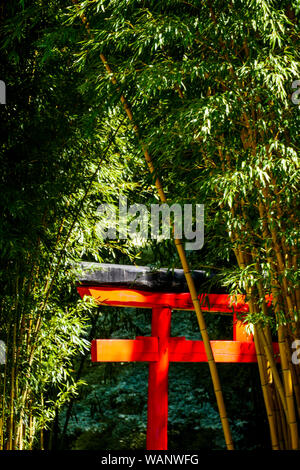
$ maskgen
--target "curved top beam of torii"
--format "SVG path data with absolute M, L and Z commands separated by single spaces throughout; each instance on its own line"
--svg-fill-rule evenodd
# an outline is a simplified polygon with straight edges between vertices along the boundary
M 113 264 L 95 263 L 83 262 L 79 264 L 82 272 L 78 274 L 78 281 L 80 285 L 84 285 L 93 283 L 93 285 L 126 286 L 137 289 L 164 292 L 189 292 L 183 269 L 152 268 L 147 266 L 140 266 Z M 193 270 L 192 275 L 197 290 L 202 290 L 206 284 L 206 290 L 209 283 L 214 277 L 214 275 L 209 275 L 205 270 Z M 225 293 L 226 291 L 218 285 L 214 290 L 217 293 Z
M 98 303 L 123 307 L 128 306 L 139 308 L 152 308 L 156 306 L 167 306 L 175 310 L 193 310 L 194 308 L 184 274 L 183 269 L 153 269 L 149 267 L 139 266 L 92 263 L 84 262 L 80 264 L 80 271 L 77 277 L 78 281 L 77 288 L 81 296 L 87 295 L 93 297 Z M 239 313 L 244 314 L 248 312 L 249 308 L 244 295 L 230 296 L 224 288 L 214 282 L 213 293 L 207 293 L 209 286 L 213 281 L 214 276 L 202 270 L 193 270 L 192 275 L 198 294 L 202 310 L 206 311 L 233 314 Z M 271 303 L 271 296 L 267 300 L 269 306 Z

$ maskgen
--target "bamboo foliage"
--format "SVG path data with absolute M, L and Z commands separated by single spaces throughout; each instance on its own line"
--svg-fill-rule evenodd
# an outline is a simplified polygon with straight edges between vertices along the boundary
M 1 140 L 1 164 L 3 168 L 1 183 L 1 271 L 0 334 L 7 351 L 5 364 L 0 366 L 0 450 L 18 450 L 46 448 L 48 427 L 62 406 L 75 396 L 82 381 L 72 376 L 74 357 L 87 351 L 89 344 L 85 336 L 93 306 L 80 301 L 72 287 L 75 283 L 74 264 L 80 260 L 83 252 L 99 259 L 99 239 L 94 236 L 95 210 L 99 203 L 115 196 L 124 181 L 124 167 L 117 164 L 119 158 L 116 148 L 120 143 L 117 136 L 123 121 L 116 118 L 113 126 L 97 119 L 92 131 L 85 128 L 84 134 L 72 124 L 75 115 L 84 121 L 90 105 L 82 101 L 80 111 L 74 111 L 74 99 L 80 102 L 76 74 L 69 74 L 70 50 L 62 50 L 59 58 L 54 58 L 52 45 L 46 44 L 50 57 L 43 56 L 45 44 L 53 32 L 61 30 L 62 11 L 53 17 L 53 12 L 58 5 L 33 2 L 29 9 L 20 9 L 20 2 L 12 2 L 1 9 L 1 50 L 5 65 L 9 63 L 15 80 L 12 84 L 13 93 L 3 123 L 3 141 Z M 121 247 L 103 243 L 107 250 L 114 254 Z M 114 188 L 107 184 L 107 172 L 114 178 Z M 105 163 L 108 155 L 114 163 L 112 169 Z M 26 45 L 25 51 L 17 38 L 22 36 Z M 9 61 L 12 56 L 21 57 L 20 61 Z M 56 64 L 48 69 L 48 58 Z M 49 93 L 47 99 L 41 98 L 44 92 Z M 128 252 L 122 247 L 123 254 Z M 41 32 L 36 36 L 37 28 Z

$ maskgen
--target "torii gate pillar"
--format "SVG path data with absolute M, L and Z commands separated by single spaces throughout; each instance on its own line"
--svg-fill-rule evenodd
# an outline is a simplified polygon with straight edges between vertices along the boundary
M 147 450 L 163 450 L 167 449 L 167 433 L 168 411 L 168 382 L 169 360 L 169 342 L 171 322 L 171 309 L 167 307 L 152 308 L 152 336 L 158 337 L 158 358 L 157 362 L 149 362 L 148 400 L 148 416 L 147 439 Z

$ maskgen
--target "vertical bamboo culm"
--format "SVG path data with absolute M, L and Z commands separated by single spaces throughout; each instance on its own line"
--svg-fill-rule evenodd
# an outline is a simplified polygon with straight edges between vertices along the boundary
M 226 445 L 228 450 L 233 450 L 234 448 L 228 419 L 216 365 L 213 355 L 204 317 L 201 308 L 192 276 L 189 267 L 181 239 L 175 239 L 175 243 L 183 269 L 193 303 L 203 341 L 211 375 L 219 412 L 225 439 Z M 155 176 L 155 183 L 161 202 L 166 203 L 167 200 L 160 180 L 156 174 L 152 159 L 148 151 L 139 139 L 150 173 Z M 108 73 L 113 84 L 117 85 L 117 82 L 104 55 L 100 53 L 100 57 Z M 130 121 L 133 122 L 133 116 L 130 107 L 122 94 L 121 101 Z M 138 129 L 136 124 L 134 124 L 134 130 L 139 138 Z
M 266 378 L 266 374 L 264 362 L 264 357 L 259 339 L 257 332 L 257 329 L 254 325 L 254 339 L 257 357 L 260 378 L 263 394 L 269 424 L 271 441 L 272 449 L 275 450 L 279 450 L 278 436 L 276 431 L 275 418 L 272 407 L 272 400 L 270 395 L 270 391 L 268 389 L 268 383 Z

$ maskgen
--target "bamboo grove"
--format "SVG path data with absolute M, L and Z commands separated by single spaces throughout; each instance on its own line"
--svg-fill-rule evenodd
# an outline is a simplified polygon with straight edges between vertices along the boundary
M 108 260 L 121 254 L 132 260 L 134 247 L 117 243 L 101 244 L 94 233 L 94 212 L 100 202 L 114 202 L 120 193 L 129 191 L 138 198 L 139 186 L 153 194 L 155 183 L 162 201 L 205 203 L 205 248 L 199 252 L 184 253 L 180 240 L 176 241 L 180 260 L 188 276 L 189 270 L 206 264 L 217 266 L 220 259 L 225 260 L 218 279 L 234 294 L 245 294 L 250 313 L 244 318 L 255 341 L 261 387 L 270 434 L 270 447 L 275 450 L 299 449 L 300 395 L 300 367 L 295 347 L 300 339 L 299 230 L 299 106 L 292 101 L 292 83 L 300 78 L 299 55 L 299 2 L 255 0 L 239 1 L 179 1 L 102 0 L 79 2 L 54 0 L 46 6 L 39 2 L 2 8 L 2 53 L 5 71 L 17 93 L 17 105 L 8 105 L 9 113 L 1 149 L 4 156 L 2 197 L 4 221 L 1 227 L 1 283 L 3 287 L 1 302 L 1 338 L 7 345 L 7 361 L 1 370 L 0 449 L 44 448 L 44 431 L 52 426 L 62 406 L 78 393 L 78 383 L 72 379 L 73 357 L 87 348 L 87 329 L 93 314 L 93 308 L 79 301 L 73 289 L 74 277 L 72 265 L 82 259 Z M 228 450 L 234 446 L 216 368 L 212 357 L 210 367 Z M 207 335 L 200 307 L 195 305 L 202 335 Z M 279 342 L 279 358 L 273 354 L 272 342 Z M 11 122 L 17 117 L 21 125 L 17 130 Z M 18 154 L 14 164 L 9 160 Z M 147 175 L 147 163 L 152 176 Z

